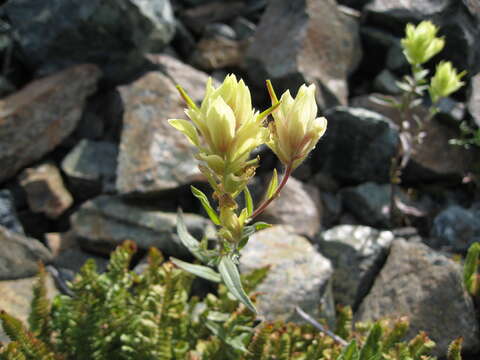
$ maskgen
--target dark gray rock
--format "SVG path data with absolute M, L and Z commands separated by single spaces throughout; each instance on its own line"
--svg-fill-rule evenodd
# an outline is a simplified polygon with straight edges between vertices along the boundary
M 85 99 L 95 91 L 97 81 L 100 76 L 100 70 L 94 65 L 79 65 L 60 72 L 56 74 L 33 82 L 19 91 L 0 101 L 0 161 L 2 165 L 0 169 L 0 183 L 11 177 L 23 167 L 39 159 L 58 145 L 72 132 L 80 119 L 85 103 Z
M 294 226 L 297 234 L 301 234 L 311 238 L 320 230 L 321 224 L 321 206 L 318 189 L 303 183 L 291 177 L 282 191 L 280 196 L 271 203 L 267 208 L 264 213 L 259 216 L 258 220 L 273 224 L 284 224 Z
M 390 204 L 391 188 L 390 184 L 379 184 L 371 182 L 368 182 L 357 186 L 345 188 L 341 192 L 344 207 L 350 211 L 354 215 L 364 224 L 376 227 L 384 228 L 389 227 L 390 221 Z
M 432 243 L 435 247 L 446 247 L 453 251 L 462 252 L 466 252 L 469 247 L 472 243 L 480 241 L 480 223 L 478 215 L 478 212 L 466 209 L 456 205 L 453 205 L 446 208 L 435 217 L 431 231 Z
M 104 257 L 96 256 L 90 253 L 88 253 L 77 247 L 75 247 L 66 250 L 57 255 L 53 260 L 53 265 L 59 269 L 64 273 L 69 272 L 72 278 L 78 273 L 87 260 L 94 259 L 98 272 L 103 272 L 107 269 L 108 263 L 108 259 Z
M 398 131 L 389 119 L 377 113 L 360 108 L 336 107 L 327 111 L 325 115 L 329 121 L 328 130 L 315 149 L 311 160 L 318 170 L 331 174 L 335 178 L 341 181 L 359 183 L 369 181 L 375 181 L 381 183 L 389 182 L 389 175 L 391 159 L 395 153 L 398 142 Z
M 377 275 L 385 261 L 394 236 L 391 231 L 380 231 L 370 227 L 364 226 L 340 225 L 321 233 L 317 239 L 318 250 L 321 254 L 329 259 L 332 263 L 334 271 L 333 276 L 333 294 L 336 304 L 352 306 L 354 309 L 359 305 L 370 289 Z
M 316 318 L 322 313 L 328 320 L 332 321 L 335 315 L 331 290 L 331 283 L 332 269 L 330 261 L 317 252 L 307 239 L 296 234 L 294 227 L 280 225 L 276 225 L 271 228 L 259 232 L 253 235 L 246 246 L 242 251 L 242 255 L 240 259 L 240 268 L 242 272 L 247 272 L 260 267 L 271 265 L 269 273 L 266 278 L 255 290 L 259 293 L 257 307 L 260 314 L 267 320 L 297 321 L 301 320 L 295 312 L 295 307 L 299 306 L 305 311 Z M 321 305 L 323 311 L 319 310 Z
M 72 1 L 50 0 L 40 2 L 33 0 L 13 0 L 4 5 L 4 9 L 12 25 L 25 56 L 25 60 L 30 66 L 43 72 L 51 72 L 73 64 L 84 63 L 94 63 L 100 66 L 109 80 L 116 82 L 123 81 L 144 63 L 142 55 L 148 51 L 160 49 L 170 41 L 174 34 L 175 27 L 172 9 L 169 0 L 148 1 L 142 0 L 128 0 L 108 1 L 94 0 L 86 1 L 76 0 Z
M 295 93 L 297 88 L 305 82 L 316 84 L 317 88 L 317 101 L 322 108 L 341 104 L 346 105 L 348 94 L 346 79 L 358 64 L 361 54 L 358 32 L 358 25 L 344 14 L 340 12 L 335 1 L 331 0 L 320 1 L 310 0 L 283 0 L 270 2 L 260 21 L 252 43 L 247 54 L 247 65 L 249 77 L 255 84 L 263 88 L 265 79 L 271 79 L 279 95 L 288 88 Z
M 38 262 L 49 263 L 52 258 L 50 251 L 41 243 L 37 240 L 9 230 L 0 225 L 0 247 L 2 251 L 0 255 L 0 280 L 6 280 L 32 276 L 38 272 Z
M 153 209 L 131 204 L 118 197 L 110 196 L 101 196 L 83 204 L 77 212 L 72 216 L 72 227 L 74 234 L 78 238 L 82 248 L 89 249 L 95 252 L 108 254 L 114 248 L 127 240 L 133 240 L 142 250 L 151 247 L 156 247 L 167 254 L 175 256 L 187 256 L 189 253 L 180 242 L 176 233 L 177 213 L 164 212 Z M 205 232 L 211 231 L 209 227 L 210 222 L 200 216 L 192 214 L 184 214 L 187 227 L 192 234 L 199 240 Z
M 469 92 L 468 103 L 467 102 L 468 109 L 476 125 L 480 128 L 480 74 L 476 74 L 471 80 Z
M 161 72 L 150 72 L 131 84 L 119 88 L 124 109 L 122 130 L 117 169 L 116 187 L 119 193 L 124 194 L 130 193 L 145 194 L 175 188 L 179 186 L 199 179 L 200 175 L 195 157 L 196 149 L 187 139 L 184 135 L 168 124 L 168 118 L 187 118 L 183 111 L 186 106 L 178 93 L 173 81 Z M 180 79 L 175 82 L 182 85 L 191 96 L 194 101 L 199 100 L 196 96 L 201 90 L 191 93 L 189 87 L 200 83 L 199 72 L 190 71 L 191 81 L 183 83 Z M 200 88 L 204 89 L 205 83 Z
M 397 95 L 401 93 L 400 89 L 396 83 L 399 79 L 397 79 L 395 75 L 389 71 L 390 70 L 385 69 L 376 76 L 374 80 L 373 86 L 375 90 L 379 92 L 384 94 Z
M 14 201 L 10 191 L 6 189 L 2 189 L 4 190 L 0 190 L 0 225 L 4 227 L 13 232 L 16 232 L 20 234 L 24 234 L 24 230 L 22 225 L 19 219 L 18 219 Z
M 26 194 L 29 207 L 32 212 L 37 213 L 42 213 L 51 219 L 55 219 L 62 215 L 73 203 L 73 197 L 65 187 L 64 183 L 59 170 L 53 163 L 45 163 L 24 170 L 20 176 L 20 183 Z
M 337 223 L 342 213 L 343 207 L 341 198 L 339 194 L 332 193 L 326 192 L 320 192 L 322 207 L 322 212 L 321 223 L 324 228 L 329 228 Z
M 243 17 L 236 17 L 232 25 L 235 32 L 236 36 L 239 40 L 242 40 L 250 37 L 253 36 L 256 30 L 256 26 L 254 23 Z
M 463 347 L 464 352 L 472 352 L 480 347 L 480 338 L 479 329 L 472 300 L 463 287 L 462 275 L 460 265 L 423 244 L 415 243 L 410 243 L 404 240 L 394 240 L 387 261 L 377 277 L 371 290 L 360 306 L 355 317 L 357 321 L 371 321 L 386 317 L 408 316 L 410 324 L 406 339 L 414 337 L 419 331 L 425 331 L 436 344 L 433 355 L 440 356 L 446 354 L 449 343 L 460 336 L 464 338 Z
M 67 155 L 62 161 L 61 168 L 67 176 L 71 188 L 73 188 L 76 195 L 81 198 L 85 198 L 87 194 L 103 192 L 106 193 L 114 191 L 115 187 L 116 170 L 118 150 L 116 144 L 110 142 L 94 141 L 84 139 L 77 144 Z

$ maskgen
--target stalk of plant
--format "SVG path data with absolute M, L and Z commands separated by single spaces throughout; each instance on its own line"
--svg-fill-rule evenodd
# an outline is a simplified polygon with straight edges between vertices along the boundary
M 187 105 L 185 112 L 189 119 L 170 119 L 169 123 L 184 134 L 198 150 L 196 157 L 200 163 L 199 168 L 213 190 L 212 198 L 217 203 L 214 209 L 205 193 L 192 186 L 192 193 L 199 199 L 213 223 L 218 226 L 216 248 L 208 249 L 206 238 L 199 241 L 191 236 L 187 231 L 180 211 L 178 218 L 178 234 L 182 242 L 198 260 L 208 266 L 187 263 L 175 258 L 171 259 L 176 265 L 201 277 L 218 282 L 223 281 L 233 295 L 251 310 L 256 311 L 254 306 L 243 289 L 237 267 L 241 249 L 246 245 L 250 236 L 257 231 L 270 226 L 261 222 L 253 222 L 281 192 L 293 170 L 303 162 L 326 130 L 327 120 L 317 116 L 314 85 L 302 85 L 298 91 L 297 95 L 294 99 L 288 90 L 278 99 L 270 81 L 266 81 L 272 104 L 270 108 L 258 113 L 252 106 L 250 91 L 242 80 L 238 81 L 234 75 L 228 75 L 218 89 L 213 86 L 210 78 L 207 83 L 205 97 L 198 107 L 180 86 L 176 86 Z M 265 143 L 277 156 L 286 169 L 280 184 L 275 170 L 262 202 L 254 209 L 254 202 L 248 188 L 248 183 L 254 176 L 259 163 L 259 156 L 251 158 L 251 151 Z M 245 199 L 245 208 L 239 209 L 238 198 L 242 193 Z M 267 116 L 273 116 L 273 121 L 266 122 Z M 216 267 L 218 272 L 211 268 Z
M 397 147 L 396 153 L 391 162 L 390 173 L 391 192 L 390 201 L 390 215 L 392 228 L 401 224 L 402 220 L 398 210 L 397 201 L 398 186 L 401 182 L 401 176 L 413 153 L 413 142 L 420 144 L 425 136 L 424 126 L 439 112 L 437 106 L 439 101 L 455 92 L 465 84 L 460 80 L 466 74 L 465 70 L 459 74 L 450 62 L 441 61 L 436 67 L 435 75 L 431 77 L 430 82 L 426 79 L 430 71 L 422 66 L 442 50 L 445 44 L 444 38 L 437 37 L 438 28 L 431 21 L 424 21 L 416 26 L 407 23 L 406 30 L 406 36 L 401 41 L 404 55 L 411 66 L 411 76 L 405 76 L 402 82 L 397 82 L 397 86 L 404 91 L 400 101 L 391 98 L 387 100 L 390 105 L 398 109 L 400 116 L 400 127 L 399 132 L 400 140 Z M 424 94 L 427 89 L 431 102 L 428 115 L 423 119 L 412 113 L 413 109 L 422 104 Z M 413 118 L 416 122 L 418 128 L 414 131 L 409 123 Z

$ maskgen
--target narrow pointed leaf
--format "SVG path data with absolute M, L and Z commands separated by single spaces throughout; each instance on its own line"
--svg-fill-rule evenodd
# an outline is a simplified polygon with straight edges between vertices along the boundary
M 274 194 L 278 186 L 278 175 L 276 169 L 274 169 L 273 174 L 268 187 L 267 190 L 265 198 L 267 200 L 271 198 Z
M 207 262 L 208 260 L 207 256 L 204 255 L 200 247 L 200 243 L 189 233 L 185 224 L 183 216 L 183 212 L 179 208 L 177 215 L 177 233 L 183 245 L 199 260 L 203 262 Z
M 382 333 L 382 328 L 377 322 L 371 329 L 363 347 L 361 350 L 359 360 L 373 360 L 380 359 L 381 355 L 382 355 L 380 347 L 380 340 Z
M 256 313 L 256 309 L 250 299 L 245 292 L 242 286 L 241 281 L 240 275 L 236 265 L 235 265 L 229 256 L 222 257 L 218 266 L 219 271 L 225 284 L 229 290 L 235 297 L 238 300 L 248 307 L 252 312 Z
M 273 112 L 281 103 L 282 102 L 277 102 L 269 108 L 258 115 L 259 120 L 260 119 L 264 119 L 265 118 Z
M 202 205 L 210 218 L 215 225 L 220 225 L 220 221 L 218 215 L 214 209 L 211 206 L 207 197 L 202 191 L 197 188 L 193 186 L 191 186 L 191 190 L 194 196 L 199 199 Z
M 213 282 L 221 282 L 221 275 L 216 272 L 212 269 L 208 267 L 200 265 L 188 263 L 173 257 L 170 257 L 170 261 L 180 268 L 197 276 Z
M 176 85 L 176 87 L 182 97 L 188 106 L 192 109 L 198 109 L 198 108 L 194 101 L 190 98 L 186 92 L 180 85 Z
M 359 360 L 360 355 L 359 353 L 357 344 L 355 340 L 352 340 L 347 347 L 345 347 L 340 355 L 337 360 Z
M 253 212 L 253 200 L 250 192 L 247 186 L 246 186 L 244 190 L 245 200 L 247 212 L 248 217 L 250 217 Z
M 480 260 L 480 243 L 476 242 L 471 245 L 468 251 L 464 267 L 464 282 L 465 286 L 470 294 L 475 295 L 479 292 L 480 288 L 478 272 Z

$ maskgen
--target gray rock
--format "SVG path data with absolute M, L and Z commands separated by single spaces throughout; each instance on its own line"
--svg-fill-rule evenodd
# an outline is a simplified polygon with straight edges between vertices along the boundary
M 253 36 L 256 30 L 256 26 L 254 23 L 243 17 L 237 17 L 233 22 L 232 26 L 236 34 L 236 37 L 240 40 L 242 40 L 250 37 Z
M 335 178 L 341 181 L 361 183 L 366 181 L 389 182 L 389 175 L 391 159 L 395 153 L 399 139 L 397 129 L 387 118 L 377 113 L 360 108 L 336 107 L 328 110 L 325 114 L 329 121 L 328 130 L 317 146 L 312 156 L 312 164 L 316 165 L 317 169 L 330 174 Z
M 50 262 L 52 258 L 50 251 L 41 243 L 37 240 L 11 231 L 0 225 L 0 247 L 2 250 L 0 257 L 0 280 L 6 280 L 32 276 L 38 271 L 38 260 L 46 263 Z
M 172 118 L 186 118 L 184 111 L 185 106 L 171 79 L 159 72 L 150 72 L 133 83 L 120 88 L 124 109 L 123 124 L 117 169 L 116 187 L 119 193 L 124 194 L 130 193 L 145 194 L 175 188 L 179 186 L 199 179 L 200 175 L 195 157 L 196 150 L 183 134 L 168 124 L 167 119 Z
M 110 250 L 127 240 L 132 240 L 142 249 L 147 249 L 151 247 L 156 247 L 167 254 L 177 256 L 185 256 L 190 253 L 181 244 L 176 234 L 177 213 L 164 212 L 131 204 L 113 196 L 101 196 L 83 204 L 72 217 L 72 228 L 82 247 L 95 252 L 108 254 Z M 200 216 L 192 214 L 184 214 L 187 227 L 194 237 L 200 239 L 204 233 L 209 231 L 209 221 Z
M 448 207 L 438 214 L 434 220 L 430 235 L 434 238 L 431 243 L 436 247 L 446 247 L 453 251 L 462 252 L 466 252 L 471 244 L 480 241 L 480 223 L 478 215 L 475 211 L 466 209 L 456 205 L 453 205 Z
M 371 182 L 368 182 L 357 186 L 345 188 L 341 192 L 344 207 L 350 211 L 354 215 L 364 224 L 376 227 L 385 228 L 390 226 L 390 204 L 391 188 L 390 184 L 379 184 Z
M 20 320 L 26 325 L 31 308 L 31 303 L 33 296 L 33 289 L 37 281 L 37 277 L 30 277 L 22 279 L 4 281 L 0 281 L 0 292 L 2 295 L 0 298 L 0 308 Z M 51 301 L 54 296 L 58 294 L 54 281 L 51 275 L 47 272 L 46 282 L 47 296 Z M 0 325 L 0 342 L 8 343 L 10 340 L 4 332 Z
M 294 178 L 290 178 L 282 191 L 280 196 L 271 203 L 267 208 L 264 213 L 259 216 L 258 220 L 273 224 L 284 224 L 294 226 L 297 234 L 301 234 L 311 238 L 320 230 L 321 224 L 321 204 L 318 190 L 311 186 L 303 184 Z
M 354 23 L 338 10 L 335 0 L 318 1 L 314 0 L 284 0 L 270 2 L 263 15 L 255 33 L 254 40 L 247 53 L 247 66 L 250 79 L 263 89 L 265 79 L 271 79 L 279 94 L 288 88 L 295 93 L 297 88 L 304 83 L 314 83 L 317 87 L 317 101 L 322 108 L 347 103 L 348 91 L 346 79 L 358 64 L 361 55 L 358 31 Z
M 334 269 L 333 276 L 333 294 L 336 304 L 348 305 L 357 308 L 370 289 L 377 275 L 385 261 L 394 236 L 391 231 L 380 231 L 367 226 L 340 225 L 326 231 L 319 235 L 317 244 L 319 252 L 331 261 Z
M 72 188 L 74 188 L 78 194 L 96 192 L 112 192 L 115 188 L 115 181 L 118 150 L 116 144 L 110 142 L 98 141 L 93 141 L 85 139 L 79 142 L 65 157 L 62 161 L 61 167 L 67 176 Z
M 480 338 L 479 329 L 472 300 L 463 287 L 461 270 L 458 264 L 423 244 L 415 243 L 410 243 L 404 240 L 395 240 L 392 245 L 389 257 L 381 271 L 377 277 L 371 290 L 360 306 L 356 314 L 356 320 L 363 321 L 376 320 L 385 317 L 407 316 L 410 321 L 410 327 L 406 338 L 411 338 L 421 331 L 425 331 L 436 344 L 433 355 L 440 356 L 446 354 L 449 343 L 460 335 L 464 339 L 463 348 L 465 352 L 472 352 L 480 347 Z
M 69 272 L 72 279 L 78 273 L 87 260 L 94 259 L 98 272 L 104 272 L 107 268 L 109 262 L 107 258 L 96 256 L 90 253 L 84 251 L 77 247 L 73 247 L 62 252 L 53 259 L 53 265 L 62 271 L 63 275 L 64 273 Z
M 403 180 L 414 182 L 425 181 L 431 181 L 443 179 L 459 179 L 466 173 L 473 159 L 474 153 L 459 146 L 453 146 L 449 144 L 449 140 L 460 136 L 458 129 L 443 123 L 435 118 L 424 124 L 422 129 L 425 133 L 421 143 L 414 141 L 412 145 L 413 152 L 409 163 L 403 172 Z M 378 93 L 369 95 L 357 97 L 351 100 L 352 106 L 356 106 L 378 112 L 388 118 L 394 123 L 399 125 L 401 121 L 401 117 L 398 110 L 375 99 L 379 97 Z M 424 107 L 416 107 L 412 112 L 422 120 L 428 115 L 428 109 Z M 418 124 L 413 118 L 409 120 L 409 125 L 412 134 L 418 133 Z
M 26 194 L 29 207 L 32 212 L 44 214 L 51 219 L 55 219 L 62 215 L 73 203 L 73 199 L 71 195 L 65 187 L 62 177 L 57 167 L 52 163 L 45 163 L 37 166 L 25 169 L 20 176 L 20 183 Z
M 240 268 L 243 273 L 261 267 L 271 265 L 269 273 L 266 278 L 255 290 L 259 293 L 257 307 L 259 314 L 268 320 L 300 321 L 294 310 L 297 305 L 316 318 L 321 314 L 328 320 L 334 320 L 334 312 L 330 281 L 332 274 L 332 268 L 330 262 L 316 251 L 306 238 L 295 234 L 295 229 L 290 226 L 276 225 L 270 228 L 259 232 L 253 235 L 246 246 L 242 251 L 242 255 L 240 259 Z
M 338 222 L 343 210 L 342 201 L 340 195 L 338 194 L 326 192 L 321 192 L 320 197 L 321 195 L 322 211 L 321 223 L 324 228 L 329 228 Z
M 480 128 L 480 74 L 474 75 L 471 80 L 471 83 L 469 91 L 468 104 L 467 102 L 468 109 L 476 125 Z
M 377 91 L 384 94 L 397 95 L 401 93 L 401 91 L 396 84 L 397 79 L 394 74 L 389 71 L 390 70 L 385 69 L 376 76 L 373 84 L 375 91 Z
M 24 230 L 22 225 L 19 219 L 18 219 L 13 198 L 10 191 L 6 189 L 2 189 L 4 190 L 0 190 L 0 226 L 2 226 L 13 232 L 16 232 L 20 234 L 24 234 Z
M 80 119 L 86 98 L 96 90 L 96 83 L 101 74 L 96 66 L 87 64 L 73 67 L 60 72 L 56 74 L 33 82 L 17 92 L 0 101 L 0 161 L 2 165 L 0 171 L 0 183 L 12 176 L 23 167 L 39 159 L 58 145 L 72 132 Z
M 160 49 L 173 38 L 175 27 L 173 14 L 169 0 L 150 1 L 146 0 L 129 0 L 107 1 L 96 0 L 86 1 L 76 0 L 72 1 L 50 0 L 40 2 L 33 0 L 13 0 L 4 5 L 4 9 L 16 33 L 27 63 L 34 68 L 49 72 L 77 63 L 95 63 L 102 67 L 107 78 L 115 82 L 124 81 L 129 74 L 137 70 L 144 63 L 142 55 L 148 51 Z

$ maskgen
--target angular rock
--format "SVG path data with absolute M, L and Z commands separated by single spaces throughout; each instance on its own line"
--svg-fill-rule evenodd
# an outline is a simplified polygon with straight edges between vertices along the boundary
M 72 132 L 80 119 L 86 98 L 95 91 L 100 72 L 96 66 L 85 64 L 70 68 L 48 77 L 33 82 L 19 91 L 0 101 L 0 161 L 2 165 L 0 171 L 0 183 L 12 176 L 23 167 L 39 159 L 58 145 Z
M 67 176 L 70 184 L 74 191 L 81 195 L 87 193 L 112 192 L 115 188 L 115 182 L 118 150 L 116 144 L 110 142 L 100 141 L 93 141 L 85 139 L 79 142 L 67 155 L 62 161 L 61 167 Z
M 478 74 L 471 78 L 471 82 L 468 101 L 467 105 L 469 111 L 472 116 L 475 123 L 480 128 L 480 74 Z
M 328 130 L 314 151 L 311 162 L 320 171 L 328 173 L 338 180 L 353 183 L 359 183 L 369 181 L 373 181 L 381 183 L 389 182 L 389 175 L 391 159 L 395 153 L 399 139 L 397 130 L 390 120 L 380 114 L 360 108 L 336 107 L 327 111 L 325 115 L 329 120 L 329 126 Z
M 296 234 L 294 228 L 290 226 L 274 225 L 273 227 L 259 232 L 253 235 L 246 246 L 242 251 L 242 255 L 240 259 L 240 269 L 245 272 L 268 265 L 272 266 L 266 278 L 255 290 L 259 293 L 257 309 L 263 318 L 270 320 L 300 321 L 295 312 L 295 307 L 299 306 L 305 311 L 315 317 L 321 314 L 320 306 L 322 306 L 323 317 L 329 320 L 334 319 L 334 313 L 330 282 L 332 274 L 332 268 L 330 262 L 316 251 L 306 238 Z
M 414 141 L 412 146 L 413 150 L 412 156 L 407 166 L 403 172 L 403 179 L 410 181 L 430 181 L 448 178 L 460 178 L 468 169 L 473 159 L 473 151 L 469 151 L 460 146 L 453 146 L 449 144 L 449 139 L 459 138 L 459 131 L 455 128 L 442 123 L 434 118 L 423 126 L 423 130 L 426 135 L 420 143 Z M 390 119 L 396 124 L 400 124 L 401 118 L 397 110 L 376 100 L 379 95 L 375 94 L 357 97 L 351 100 L 352 106 L 356 106 L 375 111 L 385 116 Z M 414 110 L 414 114 L 420 117 L 421 119 L 426 117 L 428 113 L 427 109 L 418 107 Z M 417 132 L 418 126 L 415 120 L 411 119 L 408 123 L 413 134 Z
M 28 168 L 23 171 L 20 176 L 20 183 L 26 193 L 29 206 L 32 212 L 41 213 L 52 219 L 56 219 L 66 211 L 73 203 L 73 199 L 71 195 L 65 187 L 60 173 L 57 167 L 51 163 L 45 163 L 34 167 Z
M 373 86 L 376 89 L 374 90 L 384 94 L 397 95 L 401 93 L 400 89 L 396 83 L 398 80 L 393 73 L 386 69 L 379 74 L 377 76 L 374 80 Z
M 394 237 L 393 233 L 389 231 L 380 231 L 367 226 L 340 225 L 326 231 L 319 235 L 317 242 L 319 252 L 331 261 L 334 270 L 333 275 L 333 294 L 336 304 L 348 305 L 357 308 L 370 289 L 377 275 L 385 261 L 390 247 Z
M 24 234 L 24 230 L 22 225 L 19 219 L 18 219 L 13 198 L 10 191 L 6 189 L 2 189 L 4 190 L 0 190 L 0 226 L 2 226 L 13 232 Z
M 463 346 L 464 352 L 472 352 L 480 347 L 480 336 L 479 329 L 472 300 L 463 287 L 461 268 L 457 263 L 423 244 L 415 243 L 410 243 L 404 240 L 394 240 L 387 261 L 377 277 L 371 290 L 360 306 L 356 314 L 356 320 L 367 321 L 388 317 L 408 316 L 410 323 L 410 327 L 407 334 L 407 338 L 413 337 L 420 331 L 425 331 L 436 344 L 433 355 L 440 356 L 446 354 L 449 343 L 456 338 L 462 336 L 464 340 Z
M 264 79 L 271 79 L 279 94 L 288 88 L 295 93 L 297 88 L 305 82 L 316 84 L 317 88 L 317 101 L 322 108 L 341 104 L 346 105 L 348 93 L 346 78 L 354 69 L 359 62 L 360 46 L 357 29 L 352 30 L 352 22 L 345 19 L 334 0 L 317 1 L 313 0 L 285 0 L 270 2 L 259 23 L 252 45 L 248 49 L 247 58 L 249 78 L 264 89 Z
M 282 224 L 295 226 L 295 233 L 305 235 L 311 239 L 320 229 L 321 225 L 321 204 L 318 190 L 312 186 L 306 185 L 299 181 L 291 177 L 282 191 L 280 196 L 271 203 L 267 208 L 265 212 L 260 215 L 258 219 L 273 224 Z
M 142 249 L 147 249 L 151 247 L 156 247 L 167 254 L 177 256 L 185 256 L 190 253 L 181 244 L 176 233 L 177 214 L 155 210 L 151 208 L 146 208 L 130 204 L 118 197 L 108 196 L 101 196 L 83 204 L 80 208 L 72 217 L 72 228 L 82 247 L 96 252 L 108 254 L 110 250 L 127 240 L 133 240 Z M 194 237 L 200 240 L 210 223 L 205 218 L 192 214 L 184 214 L 187 227 Z
M 46 233 L 45 236 L 46 243 L 52 254 L 55 257 L 68 250 L 74 248 L 78 247 L 77 240 L 71 231 L 70 231 L 65 233 Z
M 207 71 L 229 67 L 239 67 L 243 65 L 245 51 L 249 44 L 249 40 L 241 41 L 217 34 L 210 36 L 205 36 L 198 42 L 195 50 L 190 58 L 190 62 L 196 66 Z
M 92 259 L 94 260 L 97 267 L 97 272 L 104 272 L 106 269 L 109 262 L 107 258 L 102 257 L 91 254 L 84 251 L 77 247 L 73 247 L 64 251 L 53 259 L 53 265 L 60 270 L 63 276 L 67 275 L 73 279 L 80 270 L 87 260 Z
M 150 72 L 133 83 L 119 88 L 124 107 L 123 124 L 118 160 L 116 186 L 119 193 L 124 194 L 132 193 L 139 194 L 145 194 L 174 188 L 201 178 L 194 155 L 197 150 L 189 142 L 184 135 L 168 124 L 167 119 L 172 118 L 185 118 L 184 110 L 185 106 L 172 81 L 166 76 L 159 72 Z
M 459 252 L 466 252 L 471 244 L 480 241 L 480 224 L 478 215 L 478 211 L 469 210 L 456 205 L 453 205 L 448 207 L 438 214 L 434 219 L 430 234 L 433 239 L 431 241 L 432 246 L 437 248 L 441 247 L 445 247 L 452 251 Z
M 329 228 L 336 224 L 340 217 L 342 213 L 343 208 L 341 198 L 339 194 L 337 194 L 326 192 L 321 192 L 322 215 L 321 219 L 321 223 L 324 228 Z
M 33 295 L 33 289 L 37 281 L 37 277 L 32 277 L 21 279 L 5 281 L 0 281 L 0 292 L 2 295 L 0 298 L 0 308 L 20 320 L 26 325 L 31 308 L 31 303 Z M 47 272 L 46 282 L 47 296 L 50 300 L 59 293 L 57 290 L 52 276 Z M 10 340 L 3 331 L 2 327 L 0 325 L 0 342 L 8 343 Z
M 371 182 L 369 182 L 353 187 L 344 188 L 341 193 L 344 207 L 357 217 L 363 224 L 383 228 L 390 226 L 390 204 L 391 188 L 390 184 L 379 184 Z
M 111 2 L 99 0 L 83 1 L 78 0 L 65 2 L 60 0 L 35 1 L 31 0 L 15 0 L 9 2 L 3 7 L 17 34 L 18 40 L 25 55 L 25 60 L 30 66 L 43 72 L 49 72 L 77 63 L 94 63 L 100 66 L 108 79 L 115 82 L 124 81 L 127 76 L 138 69 L 144 63 L 142 55 L 150 50 L 158 50 L 168 43 L 174 35 L 175 26 L 173 14 L 169 0 L 148 1 L 138 0 L 120 0 Z
M 6 280 L 32 276 L 38 271 L 38 261 L 45 263 L 51 262 L 52 256 L 50 251 L 41 243 L 37 240 L 11 231 L 0 225 L 0 247 L 2 251 L 0 255 L 0 280 Z

